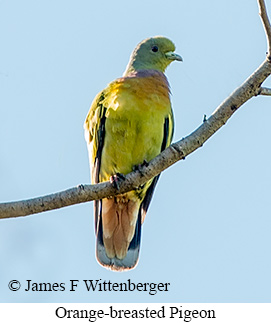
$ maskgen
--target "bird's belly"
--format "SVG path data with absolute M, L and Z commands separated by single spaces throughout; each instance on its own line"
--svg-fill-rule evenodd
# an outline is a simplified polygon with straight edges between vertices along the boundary
M 163 139 L 164 115 L 150 111 L 146 111 L 142 117 L 142 113 L 137 113 L 134 111 L 129 115 L 118 116 L 116 113 L 116 118 L 108 118 L 106 125 L 106 132 L 104 145 L 102 153 L 100 173 L 100 181 L 108 180 L 111 175 L 118 173 L 126 174 L 132 171 L 133 167 L 143 163 L 144 160 L 149 161 L 160 153 Z

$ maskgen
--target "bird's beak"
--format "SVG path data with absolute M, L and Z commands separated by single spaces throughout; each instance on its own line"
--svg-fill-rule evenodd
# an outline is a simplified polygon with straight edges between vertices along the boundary
M 170 51 L 170 52 L 165 53 L 166 58 L 173 61 L 173 60 L 182 61 L 183 61 L 182 57 L 174 52 Z

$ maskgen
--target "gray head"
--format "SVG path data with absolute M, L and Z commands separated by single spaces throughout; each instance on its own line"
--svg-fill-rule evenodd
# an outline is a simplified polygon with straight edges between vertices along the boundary
M 182 61 L 182 57 L 174 52 L 175 50 L 175 46 L 172 41 L 167 38 L 160 36 L 156 36 L 144 40 L 136 46 L 131 56 L 124 75 L 127 75 L 133 72 L 144 69 L 151 69 L 160 71 L 164 72 L 166 68 L 173 60 Z

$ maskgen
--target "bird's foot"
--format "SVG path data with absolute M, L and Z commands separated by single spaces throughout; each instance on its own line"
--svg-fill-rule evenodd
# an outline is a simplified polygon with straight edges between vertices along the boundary
M 120 186 L 119 188 L 119 183 L 125 179 L 125 176 L 124 175 L 120 173 L 116 173 L 115 175 L 110 176 L 110 183 L 113 184 L 114 188 L 118 190 L 119 190 Z
M 142 164 L 137 165 L 133 166 L 133 171 L 140 171 L 138 172 L 142 173 L 143 168 L 148 166 L 149 164 L 145 159 Z

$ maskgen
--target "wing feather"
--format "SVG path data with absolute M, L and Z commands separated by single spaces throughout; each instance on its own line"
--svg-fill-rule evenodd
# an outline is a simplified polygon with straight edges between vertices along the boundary
M 103 91 L 97 95 L 92 104 L 89 112 L 86 119 L 85 124 L 85 136 L 87 140 L 89 149 L 91 167 L 92 169 L 92 183 L 99 183 L 99 178 L 101 163 L 102 150 L 103 150 L 105 134 L 106 110 L 107 110 L 104 104 L 104 100 L 105 96 Z M 95 232 L 97 233 L 99 224 L 99 218 L 101 213 L 101 209 L 102 205 L 101 200 L 95 200 L 94 203 Z
M 172 140 L 174 127 L 172 112 L 170 115 L 165 118 L 164 123 L 163 132 L 164 130 L 163 140 L 161 146 L 161 151 L 165 150 L 170 144 Z M 154 192 L 154 190 L 157 184 L 160 174 L 153 178 L 151 185 L 149 187 L 143 200 L 140 207 L 141 209 L 141 222 L 143 223 L 149 206 Z

